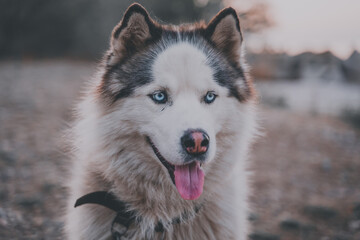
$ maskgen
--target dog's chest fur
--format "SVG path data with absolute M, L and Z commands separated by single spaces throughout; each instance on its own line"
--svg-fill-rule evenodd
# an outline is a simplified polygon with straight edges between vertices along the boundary
M 133 208 L 138 210 L 140 220 L 132 224 L 124 236 L 127 239 L 247 239 L 244 234 L 248 229 L 246 220 L 247 214 L 240 208 L 246 208 L 247 201 L 245 196 L 236 199 L 231 192 L 238 186 L 234 185 L 223 189 L 219 189 L 217 193 L 205 197 L 200 201 L 202 204 L 198 213 L 191 212 L 195 206 L 191 204 L 184 209 L 192 213 L 191 217 L 182 220 L 178 223 L 173 223 L 166 225 L 164 232 L 158 232 L 153 229 L 160 219 L 165 223 L 167 218 L 158 218 L 161 216 L 157 213 L 166 213 L 171 221 L 171 216 L 179 216 L 179 210 L 167 201 L 152 203 L 145 203 L 141 200 L 133 205 Z M 75 229 L 71 239 L 112 239 L 111 232 L 111 226 L 113 221 L 116 216 L 115 212 L 99 205 L 85 205 L 78 209 L 76 213 L 69 217 L 71 222 L 69 230 Z M 87 182 L 91 187 L 85 189 L 84 193 L 93 191 L 108 184 L 102 181 L 95 181 L 92 173 L 91 181 Z M 123 198 L 133 198 L 136 196 L 128 196 Z M 127 196 L 125 192 L 123 196 Z M 244 214 L 245 216 L 238 215 Z

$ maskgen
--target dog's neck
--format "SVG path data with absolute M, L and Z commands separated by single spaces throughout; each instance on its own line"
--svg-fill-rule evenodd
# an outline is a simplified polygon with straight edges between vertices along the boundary
M 191 201 L 182 199 L 177 191 L 170 181 L 155 182 L 142 186 L 137 185 L 137 191 L 134 191 L 134 186 L 122 185 L 120 188 L 120 184 L 115 184 L 118 187 L 111 189 L 118 198 L 127 203 L 128 208 L 136 214 L 136 216 L 142 218 L 147 222 L 155 224 L 160 221 L 163 222 L 170 222 L 177 218 L 187 215 L 192 216 L 196 215 L 196 209 L 204 204 L 206 198 L 206 194 L 197 200 Z
M 117 200 L 124 202 L 126 205 L 127 211 L 132 211 L 136 216 L 136 218 L 142 218 L 146 222 L 152 225 L 156 224 L 158 221 L 169 222 L 185 213 L 185 212 L 190 215 L 195 215 L 194 209 L 203 204 L 208 197 L 205 197 L 209 194 L 204 193 L 199 199 L 192 201 L 182 199 L 173 184 L 169 179 L 163 179 L 159 177 L 158 181 L 150 181 L 146 179 L 141 183 L 125 179 L 121 176 L 117 175 L 115 181 L 111 182 L 106 179 L 94 169 L 87 171 L 86 177 L 91 184 L 81 193 L 84 195 L 101 190 L 102 191 L 111 192 Z M 138 177 L 142 178 L 141 172 Z M 81 197 L 80 195 L 76 197 Z
M 118 199 L 115 195 L 110 192 L 102 191 L 98 191 L 87 194 L 81 197 L 76 201 L 75 206 L 76 207 L 86 204 L 97 204 L 108 208 L 116 212 L 117 214 L 112 223 L 110 230 L 113 237 L 118 236 L 124 235 L 131 225 L 136 224 L 136 220 L 138 220 L 137 223 L 140 223 L 139 218 L 136 219 L 137 213 L 133 211 L 129 211 L 126 203 Z M 193 212 L 184 212 L 179 216 L 173 219 L 169 222 L 158 221 L 154 228 L 154 232 L 164 232 L 168 226 L 176 224 L 181 224 L 190 220 L 194 218 L 198 212 L 202 209 L 204 203 L 202 203 L 194 206 Z M 114 230 L 114 224 L 119 224 L 127 230 L 120 232 Z

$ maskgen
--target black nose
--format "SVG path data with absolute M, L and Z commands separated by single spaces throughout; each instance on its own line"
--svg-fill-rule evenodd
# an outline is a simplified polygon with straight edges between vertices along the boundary
M 206 153 L 209 147 L 209 143 L 210 139 L 208 135 L 205 131 L 198 129 L 190 129 L 186 131 L 185 132 L 183 136 L 182 135 L 181 142 L 182 146 L 187 153 L 191 155 L 200 155 Z

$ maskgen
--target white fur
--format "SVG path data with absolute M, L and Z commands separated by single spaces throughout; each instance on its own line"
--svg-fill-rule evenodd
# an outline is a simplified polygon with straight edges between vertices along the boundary
M 189 222 L 176 225 L 168 225 L 165 235 L 165 239 L 246 239 L 248 231 L 247 221 L 248 209 L 247 156 L 250 144 L 256 133 L 256 127 L 254 102 L 241 103 L 233 97 L 228 97 L 228 89 L 217 84 L 213 78 L 213 70 L 208 66 L 206 56 L 199 48 L 188 42 L 180 42 L 169 47 L 158 55 L 153 67 L 154 81 L 137 89 L 131 96 L 115 103 L 110 109 L 106 109 L 96 90 L 101 81 L 96 77 L 90 85 L 84 98 L 79 104 L 77 110 L 78 119 L 71 130 L 74 149 L 73 163 L 69 185 L 70 193 L 67 212 L 66 231 L 68 239 L 109 239 L 111 222 L 115 216 L 113 212 L 100 206 L 90 205 L 73 208 L 76 199 L 87 193 L 103 190 L 111 191 L 124 201 L 129 203 L 142 219 L 138 226 L 134 226 L 132 239 L 157 239 L 161 236 L 153 231 L 154 226 L 159 220 L 166 222 L 186 211 L 191 211 L 196 203 L 204 203 L 203 208 L 197 216 Z M 208 157 L 204 165 L 205 179 L 204 192 L 198 200 L 186 201 L 181 198 L 172 182 L 166 169 L 157 158 L 143 136 L 149 136 L 166 159 L 173 164 L 182 164 L 179 140 L 185 130 L 191 128 L 202 128 L 210 135 L 210 145 Z M 168 91 L 170 102 L 165 105 L 155 104 L 147 95 L 162 88 Z M 205 104 L 202 100 L 208 91 L 215 91 L 218 96 L 213 104 Z

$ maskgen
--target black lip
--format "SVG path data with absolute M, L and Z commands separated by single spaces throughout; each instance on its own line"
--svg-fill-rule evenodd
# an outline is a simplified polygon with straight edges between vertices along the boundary
M 169 173 L 171 179 L 174 184 L 175 184 L 175 175 L 174 177 L 175 166 L 167 161 L 165 159 L 161 154 L 157 147 L 155 145 L 151 140 L 150 137 L 147 136 L 146 138 L 148 143 L 149 143 L 153 150 L 155 154 L 163 165 L 166 167 Z

